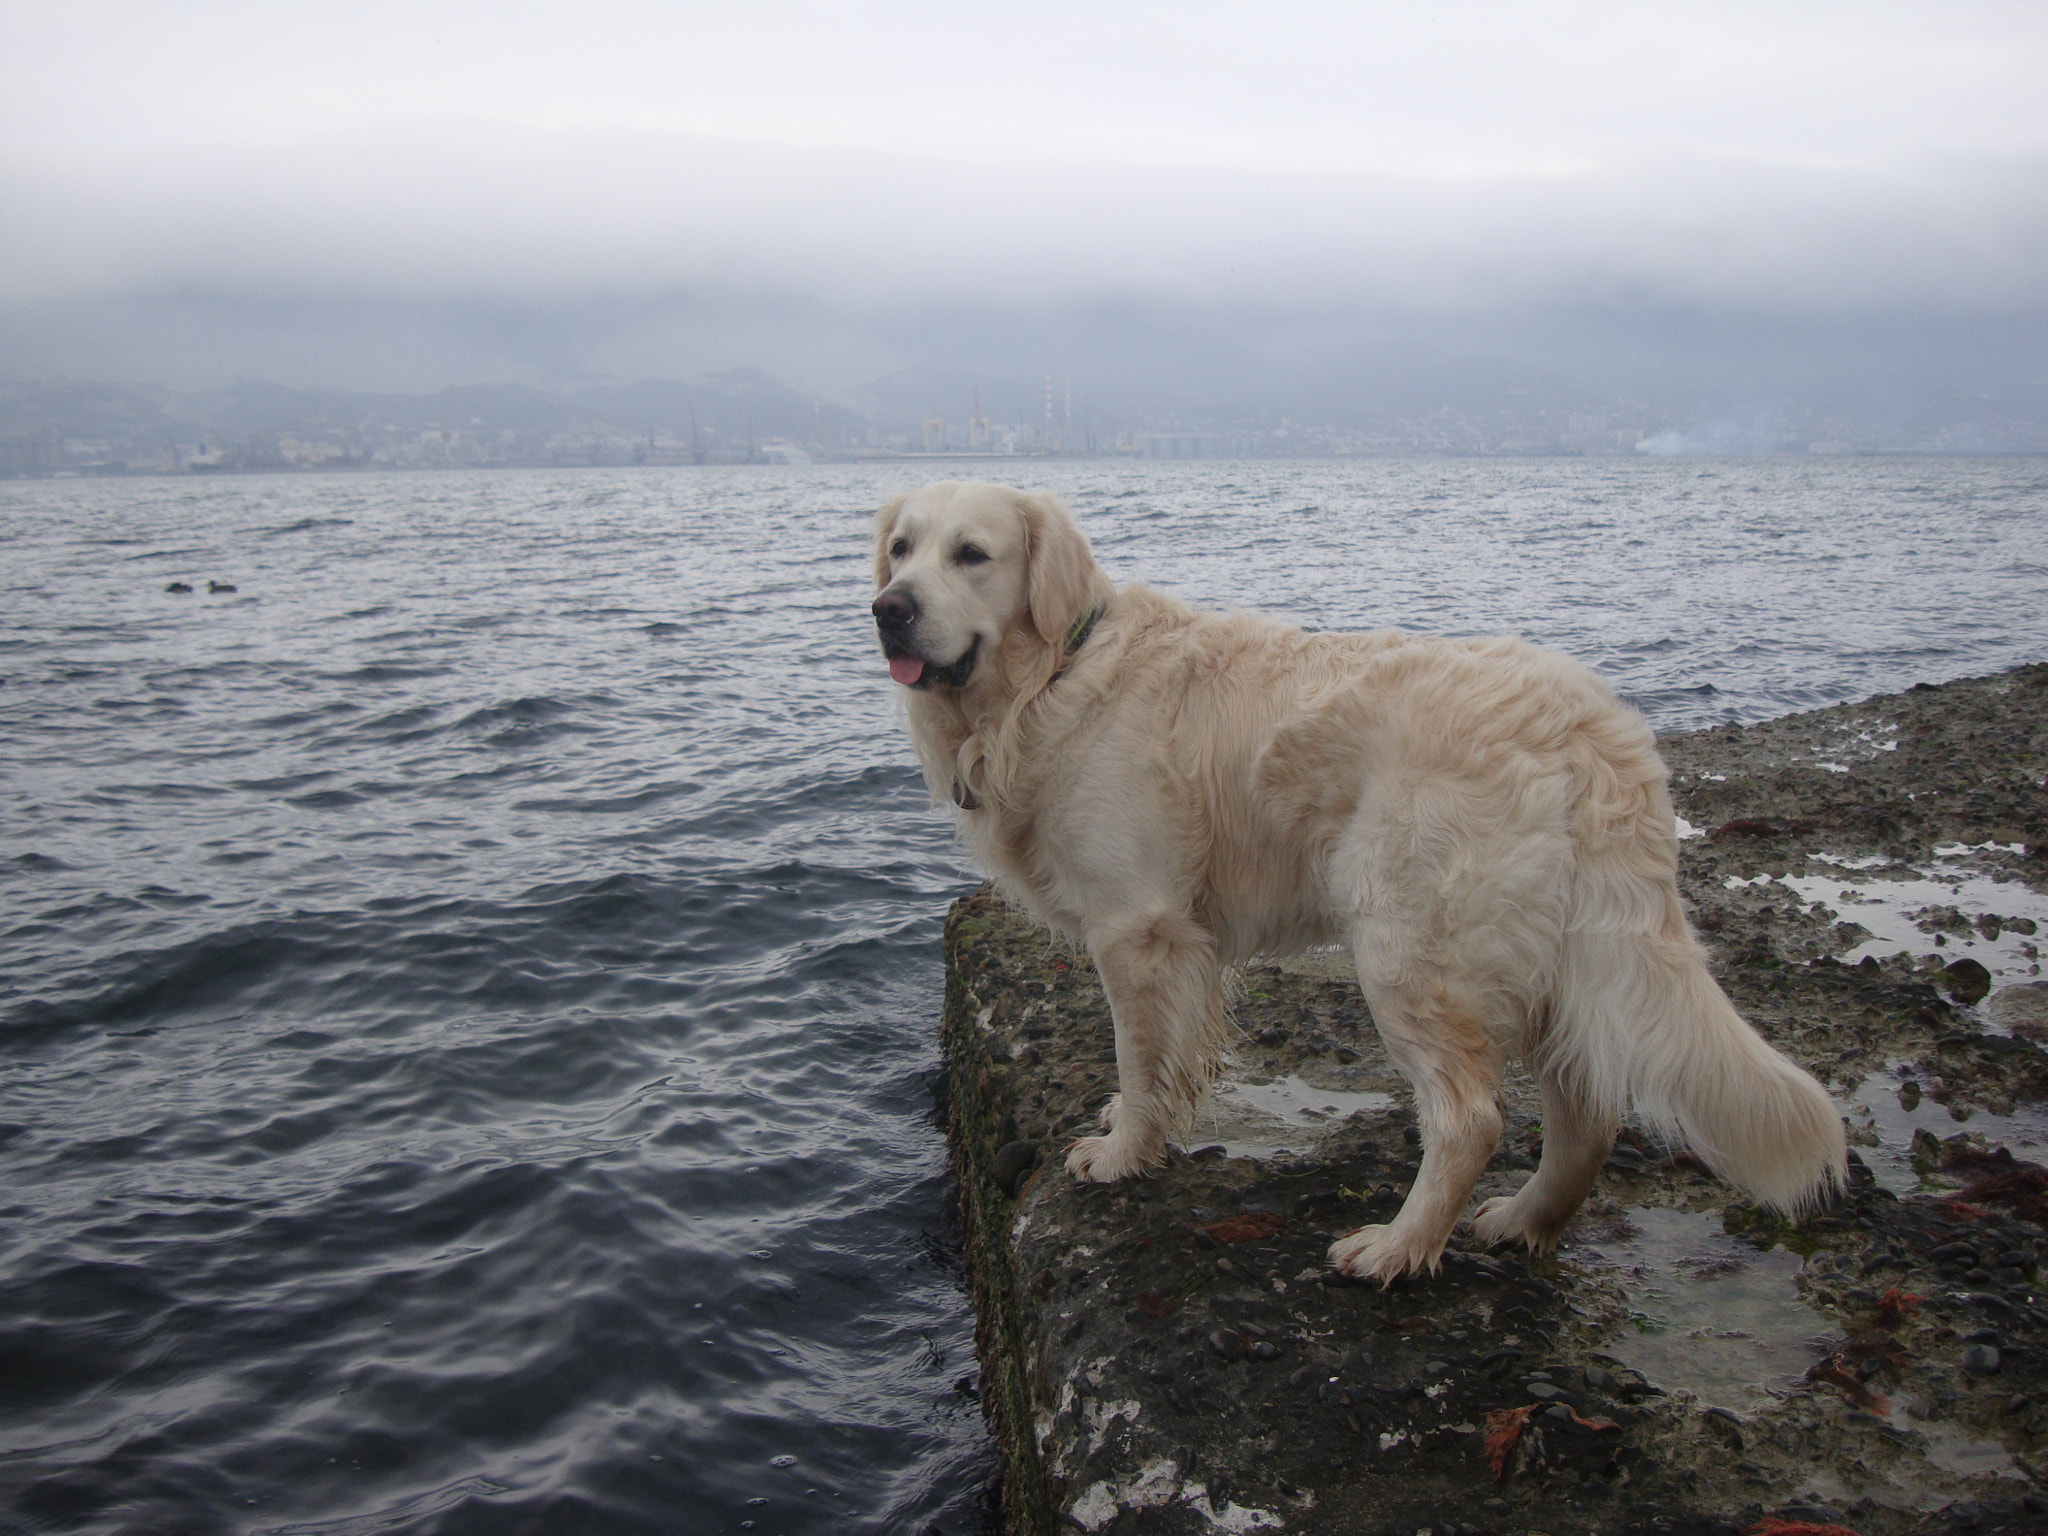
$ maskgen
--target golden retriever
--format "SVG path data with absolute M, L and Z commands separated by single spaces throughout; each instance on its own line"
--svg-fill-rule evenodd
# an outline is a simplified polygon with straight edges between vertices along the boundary
M 1394 1220 L 1343 1235 L 1329 1253 L 1343 1272 L 1383 1281 L 1435 1267 L 1504 1128 L 1496 1087 L 1510 1052 L 1524 1056 L 1541 1088 L 1545 1137 L 1538 1170 L 1518 1193 L 1482 1204 L 1471 1224 L 1479 1240 L 1550 1250 L 1593 1184 L 1628 1108 L 1757 1198 L 1792 1212 L 1816 1203 L 1845 1175 L 1845 1133 L 1822 1086 L 1759 1038 L 1712 980 L 1680 907 L 1674 818 L 1650 728 L 1584 667 L 1515 639 L 1312 633 L 1246 613 L 1202 613 L 1144 586 L 1113 587 L 1072 517 L 1053 498 L 982 483 L 939 482 L 888 502 L 876 518 L 874 617 L 892 678 L 908 690 L 908 729 L 934 796 L 952 802 L 967 840 L 1007 893 L 1092 955 L 1111 1006 L 1120 1092 L 1065 1161 L 1078 1179 L 1115 1181 L 1157 1165 L 1208 1089 L 1229 1036 L 1223 972 L 1251 956 L 1348 941 L 1370 1014 L 1395 1064 L 1414 1088 L 1424 1153 L 1411 1190 Z

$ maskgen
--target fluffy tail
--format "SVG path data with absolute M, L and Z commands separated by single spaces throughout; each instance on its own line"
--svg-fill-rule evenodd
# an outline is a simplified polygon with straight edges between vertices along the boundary
M 1569 967 L 1572 985 L 1549 1041 L 1564 1075 L 1611 1115 L 1632 1110 L 1665 1140 L 1692 1148 L 1719 1175 L 1757 1199 L 1794 1215 L 1820 1203 L 1846 1178 L 1847 1140 L 1826 1089 L 1763 1041 L 1706 972 L 1703 956 L 1663 954 L 1661 944 L 1622 946 L 1592 935 Z
M 1738 1013 L 1707 970 L 1705 955 L 1687 927 L 1676 889 L 1676 847 L 1663 769 L 1644 725 L 1619 715 L 1581 739 L 1582 818 L 1577 828 L 1578 860 L 1544 1053 L 1561 1079 L 1614 1119 L 1632 1110 L 1666 1140 L 1690 1147 L 1718 1173 L 1763 1202 L 1793 1215 L 1813 1207 L 1846 1182 L 1846 1138 L 1837 1110 L 1818 1081 L 1768 1044 Z
M 1606 1113 L 1618 1116 L 1630 1109 L 1664 1139 L 1691 1148 L 1716 1172 L 1758 1200 L 1794 1215 L 1814 1207 L 1846 1179 L 1846 1138 L 1837 1111 L 1819 1082 L 1761 1039 L 1717 987 L 1689 935 L 1682 942 L 1690 954 L 1669 952 L 1677 946 L 1606 934 L 1584 934 L 1571 943 L 1548 1051 L 1564 1081 L 1573 1083 Z

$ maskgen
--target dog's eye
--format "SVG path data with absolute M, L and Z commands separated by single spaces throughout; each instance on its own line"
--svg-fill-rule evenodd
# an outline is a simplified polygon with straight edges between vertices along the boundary
M 989 555 L 977 546 L 967 544 L 960 547 L 956 555 L 957 562 L 964 565 L 978 565 L 989 560 Z
M 902 558 L 908 551 L 910 546 L 908 539 L 899 537 L 890 544 L 888 554 L 893 558 Z

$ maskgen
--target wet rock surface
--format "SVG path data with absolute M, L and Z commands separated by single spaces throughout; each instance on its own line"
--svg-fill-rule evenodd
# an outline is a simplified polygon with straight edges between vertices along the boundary
M 1852 1188 L 1834 1208 L 1795 1225 L 1747 1204 L 1691 1158 L 1629 1131 L 1555 1260 L 1453 1243 L 1440 1275 L 1382 1289 L 1337 1277 L 1323 1260 L 1331 1238 L 1396 1209 L 1420 1159 L 1412 1113 L 1339 954 L 1247 968 L 1235 1008 L 1243 1035 L 1211 1118 L 1157 1176 L 1110 1186 L 1077 1184 L 1062 1167 L 1066 1142 L 1090 1129 L 1116 1078 L 1107 1008 L 1087 956 L 1061 948 L 986 890 L 958 903 L 947 925 L 949 1091 L 982 1353 L 982 1396 L 1004 1456 L 1003 1516 L 1012 1531 L 1571 1532 L 2042 1532 L 2048 1521 L 2048 1009 L 2036 942 L 2048 942 L 2048 666 L 1665 740 L 1683 836 L 1681 883 L 1720 980 L 1749 1019 L 1838 1096 L 1857 1152 Z M 1532 1171 L 1541 1133 L 1532 1085 L 1518 1074 L 1503 1088 L 1510 1126 L 1477 1196 L 1511 1191 Z

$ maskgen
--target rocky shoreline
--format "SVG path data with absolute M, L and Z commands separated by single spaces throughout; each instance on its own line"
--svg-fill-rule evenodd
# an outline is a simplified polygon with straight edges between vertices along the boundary
M 1721 983 L 1757 1027 L 1829 1085 L 1852 1129 L 1854 1186 L 1836 1208 L 1793 1226 L 1743 1202 L 1690 1158 L 1629 1132 L 1555 1260 L 1453 1244 L 1441 1275 L 1380 1289 L 1335 1276 L 1322 1258 L 1331 1236 L 1395 1210 L 1418 1159 L 1412 1111 L 1337 953 L 1247 968 L 1236 1007 L 1243 1038 L 1208 1123 L 1157 1177 L 1110 1186 L 1077 1185 L 1058 1157 L 1115 1085 L 1108 1011 L 1091 968 L 983 890 L 957 904 L 946 926 L 945 1080 L 981 1355 L 980 1393 L 1002 1455 L 1002 1516 L 1009 1531 L 1487 1533 L 1986 1533 L 2048 1531 L 2048 992 L 2038 953 L 2048 935 L 2048 664 L 1743 727 L 1726 726 L 1664 740 L 1682 832 L 1682 886 Z M 1479 1194 L 1506 1192 L 1528 1176 L 1541 1140 L 1532 1084 L 1518 1076 L 1506 1088 L 1509 1128 Z

